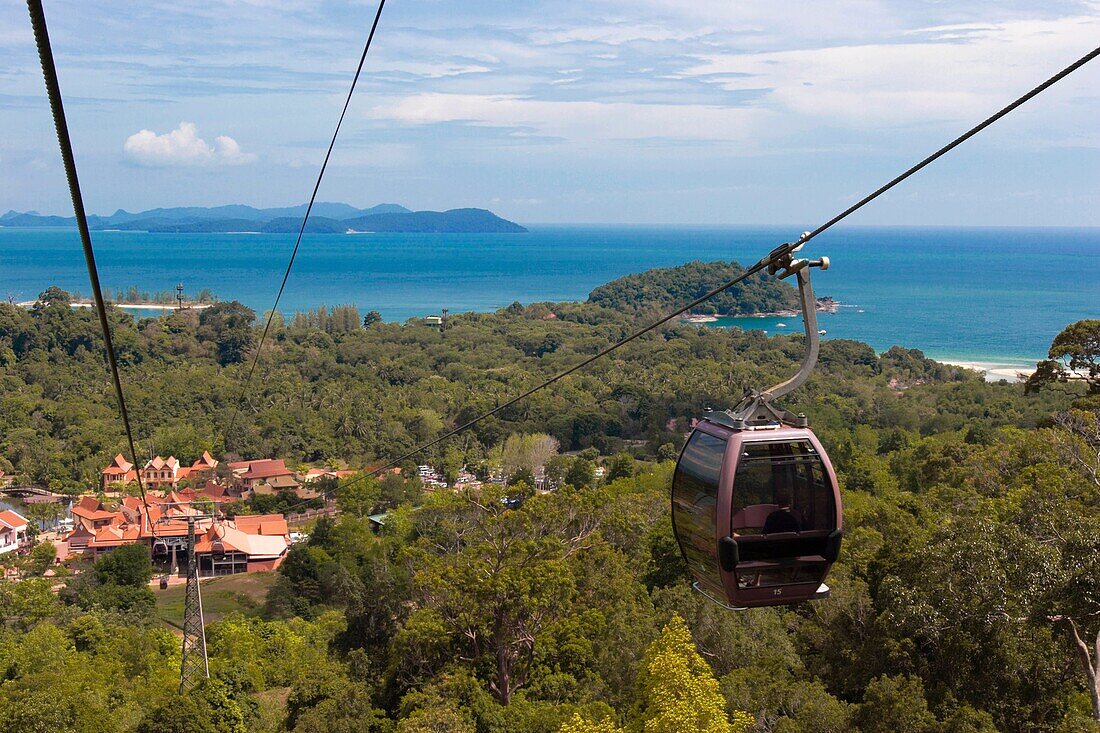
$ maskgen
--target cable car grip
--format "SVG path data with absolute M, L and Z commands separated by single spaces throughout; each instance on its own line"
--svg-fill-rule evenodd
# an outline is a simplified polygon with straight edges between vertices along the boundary
M 739 429 L 774 426 L 783 424 L 798 427 L 808 427 L 808 421 L 804 415 L 792 413 L 773 404 L 774 400 L 787 394 L 802 385 L 809 376 L 817 362 L 820 349 L 820 339 L 816 317 L 817 305 L 810 277 L 811 270 L 815 268 L 826 270 L 831 265 L 828 257 L 812 260 L 801 258 L 796 259 L 793 255 L 802 248 L 802 241 L 809 233 L 803 233 L 798 242 L 784 244 L 772 251 L 766 259 L 768 273 L 782 280 L 794 274 L 798 282 L 799 298 L 806 339 L 806 349 L 799 369 L 793 376 L 760 392 L 749 391 L 732 410 L 720 413 L 708 412 L 710 418 Z

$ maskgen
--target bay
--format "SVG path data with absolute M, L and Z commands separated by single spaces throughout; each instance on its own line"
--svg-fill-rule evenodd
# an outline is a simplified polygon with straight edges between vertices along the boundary
M 1062 327 L 1081 318 L 1100 317 L 1100 229 L 1050 228 L 846 227 L 828 231 L 811 242 L 804 255 L 831 257 L 832 269 L 815 274 L 815 289 L 842 302 L 839 313 L 819 316 L 828 338 L 854 338 L 883 351 L 895 344 L 922 349 L 933 358 L 1033 365 Z M 625 274 L 697 260 L 733 259 L 749 264 L 802 230 L 798 227 L 533 226 L 528 234 L 374 234 L 305 236 L 279 309 L 286 313 L 327 305 L 352 304 L 396 321 L 440 312 L 489 311 L 517 302 L 583 300 L 594 287 Z M 236 234 L 155 234 L 140 232 L 93 232 L 93 239 L 103 287 L 163 292 L 182 282 L 190 294 L 207 287 L 224 300 L 237 299 L 260 311 L 269 310 L 295 239 L 292 235 Z M 90 290 L 76 230 L 0 228 L 0 297 L 29 301 L 50 284 L 86 293 Z M 781 332 L 798 330 L 799 319 L 723 319 L 719 324 Z

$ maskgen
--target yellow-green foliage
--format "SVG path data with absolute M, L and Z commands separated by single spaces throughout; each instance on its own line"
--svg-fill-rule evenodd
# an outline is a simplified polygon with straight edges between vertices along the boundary
M 725 712 L 725 702 L 719 691 L 719 685 L 710 668 L 696 650 L 691 634 L 684 620 L 678 615 L 674 615 L 659 637 L 648 647 L 639 680 L 641 713 L 635 729 L 647 733 L 685 733 L 690 730 L 705 733 L 734 733 L 750 729 L 754 721 L 750 715 L 737 711 L 732 722 Z
M 573 718 L 562 725 L 558 733 L 624 733 L 622 729 L 617 726 L 609 719 L 605 719 L 599 722 L 591 721 L 581 717 L 579 714 L 575 714 Z

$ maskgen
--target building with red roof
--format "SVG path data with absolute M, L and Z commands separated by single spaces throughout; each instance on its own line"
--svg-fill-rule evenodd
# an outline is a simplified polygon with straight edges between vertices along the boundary
M 157 456 L 149 461 L 140 469 L 142 482 L 146 489 L 156 490 L 164 488 L 176 488 L 184 479 L 211 479 L 219 462 L 205 450 L 202 455 L 188 467 L 182 466 L 179 460 L 173 456 L 166 458 Z M 138 473 L 133 464 L 125 460 L 123 455 L 119 453 L 101 473 L 102 487 L 105 492 L 113 487 L 137 482 Z
M 29 544 L 28 527 L 28 520 L 12 510 L 0 511 L 0 554 L 16 551 Z
M 212 524 L 195 543 L 200 575 L 221 575 L 277 569 L 283 562 L 291 544 L 288 526 L 282 514 L 268 515 L 240 515 L 234 519 Z
M 190 467 L 191 475 L 194 476 L 200 473 L 211 475 L 219 464 L 217 460 L 213 459 L 208 451 L 204 451 L 201 457 L 197 459 Z
M 188 476 L 190 469 L 181 468 L 179 460 L 173 456 L 165 459 L 157 455 L 142 468 L 142 478 L 145 488 L 156 490 L 166 487 L 174 488 L 180 481 Z
M 137 478 L 137 474 L 132 463 L 126 461 L 122 454 L 118 454 L 112 461 L 101 473 L 102 489 L 105 491 L 109 490 L 113 485 L 123 485 L 136 482 Z
M 246 489 L 252 489 L 259 483 L 271 483 L 271 479 L 294 479 L 294 472 L 287 468 L 283 459 L 263 459 L 229 464 L 238 483 Z
M 173 567 L 179 567 L 187 545 L 189 515 L 196 517 L 196 550 L 202 575 L 217 575 L 275 569 L 282 563 L 291 544 L 288 527 L 283 515 L 242 515 L 232 520 L 211 518 L 190 505 L 196 500 L 205 500 L 201 492 L 187 489 L 170 492 L 162 498 L 150 498 L 148 506 L 139 497 L 124 497 L 116 509 L 110 510 L 94 497 L 84 497 L 72 507 L 74 529 L 66 539 L 71 552 L 81 552 L 95 558 L 126 544 L 145 544 L 154 558 L 171 559 Z

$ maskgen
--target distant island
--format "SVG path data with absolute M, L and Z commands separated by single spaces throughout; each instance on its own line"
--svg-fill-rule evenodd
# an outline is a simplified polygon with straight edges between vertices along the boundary
M 526 229 L 485 209 L 463 208 L 444 211 L 413 211 L 396 204 L 382 204 L 361 210 L 348 204 L 323 202 L 314 205 L 305 231 L 309 234 L 412 233 L 525 233 Z M 100 231 L 111 230 L 165 233 L 297 233 L 306 208 L 304 204 L 299 206 L 259 209 L 245 205 L 160 208 L 134 213 L 120 209 L 109 216 L 89 215 L 89 228 Z M 43 215 L 33 211 L 25 212 L 8 211 L 0 217 L 0 227 L 75 227 L 75 218 Z

